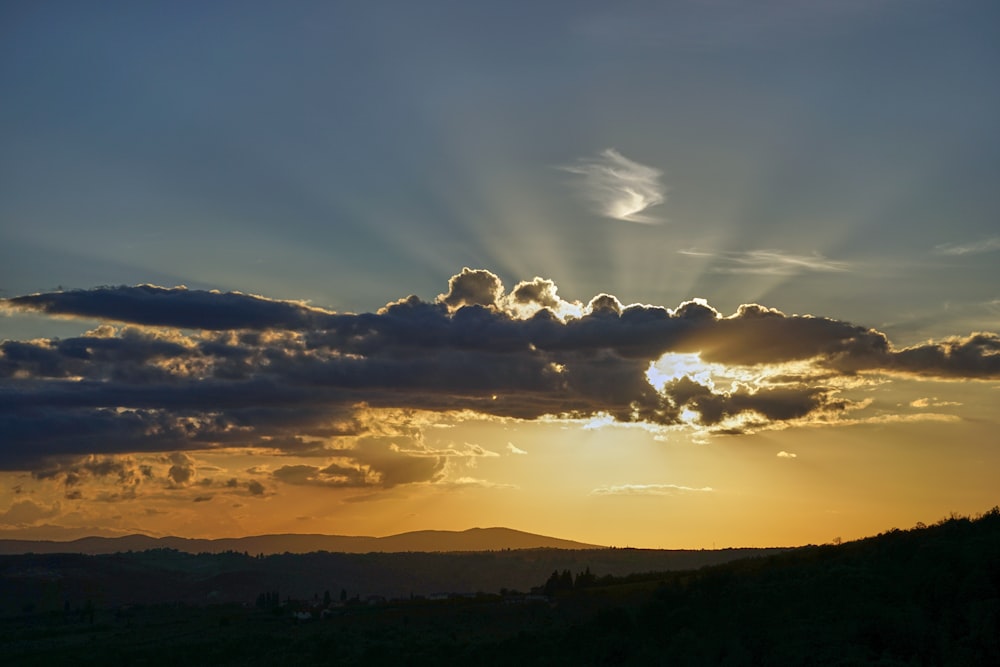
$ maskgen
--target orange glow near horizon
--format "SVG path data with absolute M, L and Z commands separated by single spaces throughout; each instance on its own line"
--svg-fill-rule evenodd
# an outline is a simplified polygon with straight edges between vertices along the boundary
M 599 545 L 665 548 L 796 545 L 858 538 L 893 528 L 934 521 L 951 512 L 975 514 L 997 502 L 991 471 L 1000 463 L 987 425 L 967 422 L 957 439 L 954 423 L 929 420 L 896 426 L 891 437 L 877 420 L 833 429 L 797 428 L 739 437 L 715 437 L 700 445 L 684 430 L 659 435 L 647 429 L 615 424 L 588 428 L 576 421 L 498 423 L 472 419 L 434 430 L 426 446 L 441 449 L 449 442 L 475 441 L 488 455 L 453 457 L 440 481 L 382 489 L 333 488 L 268 481 L 262 493 L 250 492 L 246 480 L 262 479 L 282 466 L 317 465 L 317 460 L 239 451 L 191 452 L 193 475 L 182 489 L 140 483 L 129 497 L 112 478 L 86 479 L 71 490 L 54 480 L 37 480 L 23 474 L 4 473 L 0 503 L 18 508 L 7 512 L 9 522 L 20 518 L 21 528 L 5 532 L 10 537 L 68 539 L 92 533 L 171 535 L 208 538 L 291 532 L 381 536 L 422 529 L 462 530 L 472 527 L 501 526 Z M 930 441 L 948 438 L 954 455 L 943 465 Z M 132 464 L 170 467 L 161 455 L 132 456 Z M 45 513 L 58 518 L 64 530 L 46 529 Z M 858 448 L 856 442 L 879 440 L 879 448 Z

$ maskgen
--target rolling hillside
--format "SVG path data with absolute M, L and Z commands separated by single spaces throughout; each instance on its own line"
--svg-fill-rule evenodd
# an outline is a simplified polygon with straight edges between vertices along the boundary
M 463 531 L 417 531 L 382 537 L 325 535 L 317 534 L 285 534 L 216 539 L 191 539 L 179 537 L 165 537 L 157 538 L 144 535 L 132 535 L 112 538 L 104 537 L 88 537 L 66 542 L 17 540 L 0 540 L 0 554 L 26 554 L 75 553 L 92 555 L 155 549 L 172 549 L 188 553 L 219 553 L 234 551 L 255 554 L 306 553 L 320 551 L 348 553 L 400 552 L 498 551 L 508 549 L 592 549 L 598 546 L 498 527 L 490 528 L 474 528 Z

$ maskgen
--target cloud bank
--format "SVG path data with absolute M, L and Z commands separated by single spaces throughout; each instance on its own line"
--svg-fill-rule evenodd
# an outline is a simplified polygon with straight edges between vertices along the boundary
M 102 320 L 104 324 L 83 335 L 66 339 L 6 340 L 0 343 L 0 469 L 118 479 L 124 491 L 149 478 L 138 466 L 112 471 L 109 457 L 168 452 L 158 477 L 167 488 L 183 489 L 203 483 L 189 452 L 238 447 L 318 460 L 315 465 L 290 464 L 271 471 L 271 479 L 289 484 L 351 488 L 392 486 L 445 480 L 448 465 L 496 454 L 473 444 L 434 449 L 424 443 L 421 430 L 444 415 L 516 420 L 597 418 L 661 429 L 694 428 L 717 433 L 736 433 L 813 422 L 835 422 L 856 405 L 842 395 L 844 384 L 894 377 L 981 380 L 1000 379 L 1000 335 L 982 332 L 897 349 L 880 331 L 829 318 L 789 314 L 748 303 L 727 317 L 699 299 L 672 308 L 622 303 L 612 295 L 598 294 L 586 304 L 562 300 L 554 283 L 538 277 L 518 284 L 509 292 L 491 271 L 466 269 L 449 280 L 448 290 L 430 302 L 409 295 L 373 313 L 341 314 L 293 302 L 239 294 L 140 285 L 26 295 L 0 301 L 3 310 Z M 236 486 L 256 496 L 264 492 L 261 482 L 239 481 Z

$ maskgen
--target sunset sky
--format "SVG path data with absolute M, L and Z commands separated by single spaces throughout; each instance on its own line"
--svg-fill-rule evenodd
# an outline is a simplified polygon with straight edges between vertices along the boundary
M 0 537 L 55 539 L 136 533 L 206 538 L 279 533 L 385 535 L 414 530 L 502 526 L 597 544 L 667 548 L 794 545 L 855 538 L 1000 504 L 1000 5 L 994 0 L 696 0 L 520 3 L 504 2 L 8 2 L 0 14 Z

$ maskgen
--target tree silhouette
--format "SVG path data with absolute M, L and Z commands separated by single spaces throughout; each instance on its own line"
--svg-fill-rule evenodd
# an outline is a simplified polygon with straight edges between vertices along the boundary
M 595 575 L 591 573 L 588 565 L 584 572 L 578 573 L 574 582 L 574 588 L 579 589 L 595 585 L 597 579 Z

